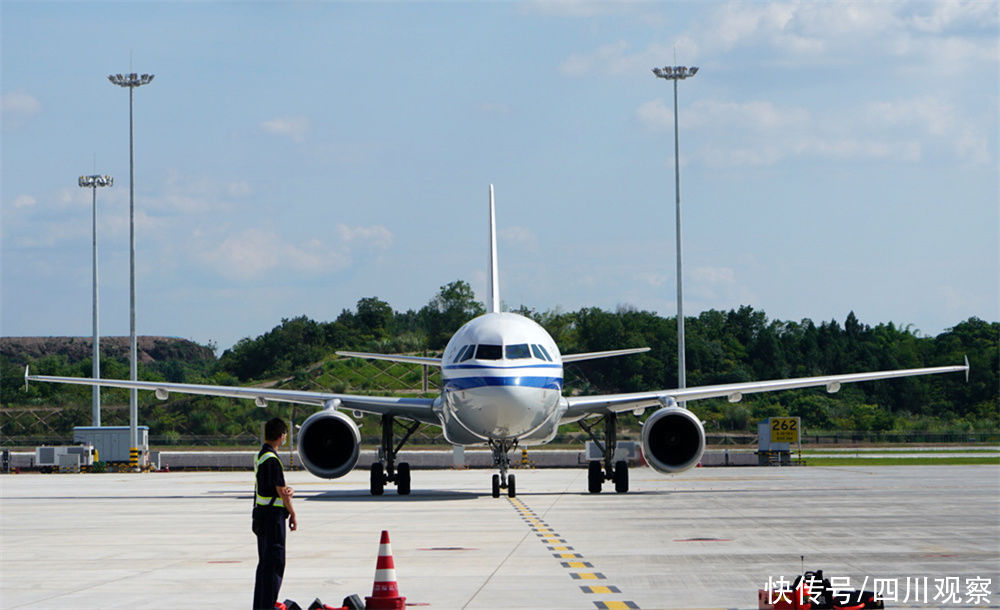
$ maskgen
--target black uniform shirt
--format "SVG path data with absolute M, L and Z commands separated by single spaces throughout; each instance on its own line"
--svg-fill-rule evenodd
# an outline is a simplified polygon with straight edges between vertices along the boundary
M 277 497 L 276 487 L 281 486 L 285 486 L 285 480 L 283 474 L 283 470 L 279 459 L 268 459 L 258 466 L 256 483 L 258 492 L 261 496 L 270 497 Z M 265 442 L 258 454 L 258 460 L 266 452 L 271 452 L 277 454 L 274 448 Z M 280 507 L 277 507 L 282 510 L 286 510 Z M 269 509 L 274 507 L 264 507 Z

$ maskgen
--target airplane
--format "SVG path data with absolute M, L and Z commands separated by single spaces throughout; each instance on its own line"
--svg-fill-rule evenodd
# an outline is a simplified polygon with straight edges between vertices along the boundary
M 297 390 L 31 375 L 26 367 L 24 380 L 148 390 L 163 400 L 176 393 L 249 399 L 262 408 L 273 402 L 304 404 L 323 408 L 305 419 L 298 433 L 298 454 L 307 471 L 321 478 L 339 478 L 353 470 L 359 458 L 361 441 L 358 427 L 345 410 L 358 417 L 365 413 L 381 416 L 381 435 L 377 460 L 370 466 L 370 494 L 381 496 L 387 483 L 395 484 L 398 495 L 408 495 L 412 489 L 409 463 L 396 463 L 401 448 L 422 423 L 440 427 L 445 440 L 454 446 L 489 446 L 497 473 L 492 476 L 492 497 L 517 495 L 515 476 L 509 473 L 510 451 L 519 446 L 544 445 L 552 440 L 561 424 L 578 422 L 602 451 L 603 459 L 588 463 L 588 492 L 600 493 L 605 482 L 613 480 L 616 493 L 626 493 L 629 488 L 629 464 L 615 459 L 618 414 L 631 411 L 639 417 L 648 409 L 656 409 L 642 424 L 641 449 L 646 462 L 660 474 L 680 473 L 699 464 L 706 445 L 703 422 L 683 403 L 720 396 L 737 403 L 747 394 L 820 386 L 835 394 L 845 383 L 965 371 L 968 380 L 968 359 L 961 365 L 761 381 L 605 395 L 563 396 L 564 364 L 649 351 L 644 347 L 563 355 L 546 329 L 523 315 L 501 311 L 498 267 L 494 189 L 489 185 L 489 296 L 486 312 L 457 329 L 440 358 L 341 351 L 337 355 L 440 367 L 442 381 L 440 395 L 435 398 L 379 397 Z M 397 425 L 403 429 L 397 443 Z M 595 432 L 603 423 L 603 435 Z

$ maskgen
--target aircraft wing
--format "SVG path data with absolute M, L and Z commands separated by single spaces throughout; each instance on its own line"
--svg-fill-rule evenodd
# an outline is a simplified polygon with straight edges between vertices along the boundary
M 382 360 L 407 363 L 441 367 L 443 362 L 441 358 L 398 355 L 377 353 L 368 353 L 345 351 L 336 351 L 335 353 L 340 356 Z
M 281 402 L 347 409 L 382 415 L 393 415 L 440 426 L 440 421 L 432 410 L 433 399 L 368 396 L 307 391 L 233 386 L 220 386 L 149 381 L 138 381 L 31 375 L 26 367 L 25 382 L 33 381 L 145 390 L 154 391 L 159 398 L 164 400 L 172 393 L 227 397 L 254 400 L 258 407 L 264 407 L 269 402 Z
M 561 356 L 562 362 L 565 363 L 626 355 L 650 351 L 651 347 L 643 347 L 639 348 L 632 348 L 597 352 L 570 354 Z
M 670 399 L 680 402 L 711 398 L 726 397 L 731 402 L 738 402 L 746 394 L 811 387 L 825 386 L 828 393 L 838 392 L 842 384 L 856 382 L 965 371 L 968 378 L 969 365 L 967 357 L 964 365 L 874 372 L 750 382 L 622 394 L 567 397 L 568 409 L 563 418 L 570 419 L 588 415 L 623 411 L 663 405 Z

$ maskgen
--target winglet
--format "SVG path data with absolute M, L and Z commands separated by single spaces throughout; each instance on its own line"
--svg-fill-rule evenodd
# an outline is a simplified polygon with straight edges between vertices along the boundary
M 970 382 L 969 381 L 970 368 L 969 361 L 967 355 L 965 355 L 964 358 L 966 383 Z
M 490 298 L 487 305 L 489 313 L 496 313 L 500 312 L 499 280 L 497 254 L 497 244 L 495 224 L 494 191 L 492 183 L 489 188 L 490 230 L 490 254 L 489 259 L 490 267 L 489 271 L 490 279 Z
M 29 366 L 31 365 L 27 365 L 26 364 L 24 376 L 25 388 L 26 393 L 28 391 L 29 383 Z

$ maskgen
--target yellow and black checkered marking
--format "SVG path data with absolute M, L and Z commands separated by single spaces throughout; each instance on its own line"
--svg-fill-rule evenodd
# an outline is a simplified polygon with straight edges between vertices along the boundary
M 519 500 L 515 499 L 508 499 L 518 511 L 523 519 L 531 528 L 540 540 L 553 555 L 556 559 L 568 559 L 572 561 L 561 561 L 560 565 L 565 568 L 571 569 L 594 568 L 593 563 L 584 560 L 583 555 L 575 552 L 574 546 L 568 545 L 567 540 L 552 529 L 532 511 Z M 588 585 L 580 587 L 582 593 L 593 595 L 621 594 L 621 590 L 615 585 Z M 606 600 L 594 601 L 596 608 L 613 609 L 639 609 L 638 605 L 631 601 Z M 606 576 L 599 572 L 588 571 L 584 572 L 570 572 L 571 579 L 581 581 L 591 581 L 606 580 Z
M 597 572 L 589 572 L 575 573 L 575 572 L 570 574 L 573 579 L 578 580 L 603 580 L 607 578 L 601 573 Z
M 621 591 L 618 587 L 614 586 L 580 586 L 581 590 L 585 593 L 592 594 L 598 594 L 621 593 Z

